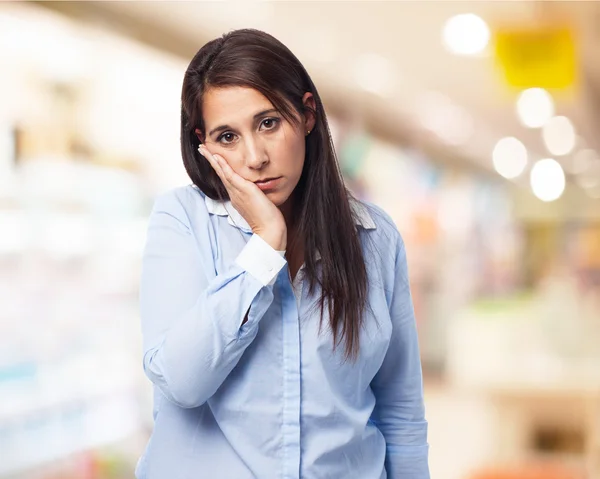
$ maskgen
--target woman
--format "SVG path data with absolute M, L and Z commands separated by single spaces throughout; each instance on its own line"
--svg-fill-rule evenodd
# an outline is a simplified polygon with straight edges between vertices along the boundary
M 206 44 L 194 57 L 185 73 L 182 92 L 181 143 L 183 162 L 194 185 L 173 190 L 157 198 L 150 220 L 141 281 L 141 307 L 145 372 L 154 385 L 154 432 L 135 472 L 139 479 L 259 478 L 428 479 L 427 424 L 424 417 L 421 366 L 403 242 L 391 219 L 379 208 L 354 200 L 344 187 L 334 153 L 324 109 L 314 84 L 296 57 L 276 39 L 258 30 L 237 30 Z

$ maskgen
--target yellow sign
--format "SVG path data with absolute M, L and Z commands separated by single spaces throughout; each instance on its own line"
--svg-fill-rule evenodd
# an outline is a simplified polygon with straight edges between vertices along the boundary
M 496 58 L 503 72 L 505 79 L 510 86 L 522 88 L 538 87 L 552 89 L 566 89 L 576 82 L 577 64 L 575 42 L 573 31 L 567 27 L 546 27 L 526 29 L 505 29 L 496 31 L 494 37 Z

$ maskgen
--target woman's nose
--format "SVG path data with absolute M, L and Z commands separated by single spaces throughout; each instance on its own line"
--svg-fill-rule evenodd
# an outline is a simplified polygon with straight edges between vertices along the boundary
M 259 140 L 253 139 L 246 141 L 245 164 L 248 168 L 255 169 L 261 169 L 269 162 L 267 153 L 265 149 Z

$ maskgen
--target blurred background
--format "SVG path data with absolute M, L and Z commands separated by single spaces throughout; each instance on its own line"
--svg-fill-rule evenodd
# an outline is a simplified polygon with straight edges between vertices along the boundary
M 186 65 L 202 44 L 232 28 L 255 27 L 270 32 L 290 47 L 307 67 L 324 100 L 339 158 L 349 187 L 360 197 L 381 205 L 392 215 L 406 242 L 423 362 L 432 477 L 438 479 L 600 479 L 600 86 L 600 4 L 596 2 L 345 2 L 42 2 L 0 3 L 0 479 L 129 479 L 152 428 L 150 384 L 143 375 L 137 293 L 146 222 L 156 194 L 188 182 L 178 147 L 181 84 Z

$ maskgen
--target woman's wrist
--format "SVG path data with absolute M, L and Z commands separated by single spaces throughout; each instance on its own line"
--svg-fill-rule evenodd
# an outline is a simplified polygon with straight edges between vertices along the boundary
M 255 234 L 258 234 L 267 244 L 277 251 L 285 251 L 287 244 L 287 235 L 285 231 L 264 231 L 266 232 L 259 231 L 255 231 Z

